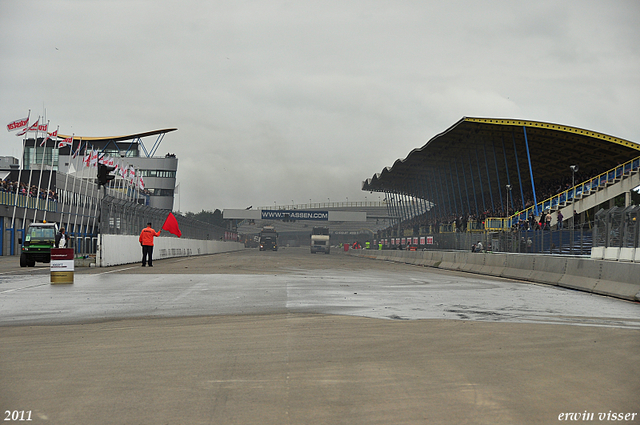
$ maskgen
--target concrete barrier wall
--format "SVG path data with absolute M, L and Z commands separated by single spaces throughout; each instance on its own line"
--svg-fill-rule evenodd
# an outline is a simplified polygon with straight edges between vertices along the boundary
M 535 257 L 533 264 L 533 269 L 528 279 L 537 282 L 558 285 L 566 270 L 567 257 L 562 257 L 544 256 L 540 255 Z
M 198 240 L 167 237 L 156 237 L 154 241 L 153 259 L 157 260 L 167 258 L 218 253 L 243 250 L 245 246 L 241 243 L 207 240 Z M 96 256 L 96 265 L 101 267 L 141 262 L 142 254 L 141 248 L 137 235 L 100 235 L 99 244 Z
M 353 255 L 399 262 L 488 275 L 555 285 L 630 300 L 640 301 L 640 263 L 599 260 L 586 258 L 532 254 L 474 253 L 463 251 L 394 251 L 390 250 L 380 251 L 356 250 L 348 252 Z
M 505 268 L 502 274 L 502 277 L 513 279 L 526 280 L 532 280 L 531 275 L 533 274 L 535 263 L 537 256 L 533 255 L 507 254 Z

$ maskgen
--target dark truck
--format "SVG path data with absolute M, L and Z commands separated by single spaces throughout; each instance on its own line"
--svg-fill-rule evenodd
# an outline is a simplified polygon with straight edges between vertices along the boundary
M 277 234 L 273 226 L 264 226 L 260 233 L 259 248 L 260 251 L 270 250 L 277 251 L 278 249 L 277 238 Z
M 50 263 L 51 248 L 55 245 L 55 237 L 58 231 L 58 226 L 54 223 L 32 223 L 28 228 L 24 236 L 24 241 L 18 240 L 22 245 L 22 250 L 20 258 L 20 267 L 34 267 L 36 262 Z

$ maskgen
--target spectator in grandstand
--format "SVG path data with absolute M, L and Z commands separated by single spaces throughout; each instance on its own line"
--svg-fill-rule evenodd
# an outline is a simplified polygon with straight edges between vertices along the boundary
M 559 212 L 558 210 L 557 219 L 557 228 L 558 230 L 562 230 L 563 228 L 563 215 L 560 210 Z
M 548 212 L 545 218 L 545 230 L 551 230 L 551 220 L 552 218 L 550 212 Z
M 547 212 L 545 211 L 543 211 L 540 217 L 539 224 L 540 230 L 544 230 L 544 227 L 546 222 Z

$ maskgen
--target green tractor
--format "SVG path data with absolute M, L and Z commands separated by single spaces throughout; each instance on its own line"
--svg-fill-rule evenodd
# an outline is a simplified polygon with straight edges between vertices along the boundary
M 20 267 L 34 267 L 36 262 L 50 263 L 51 248 L 55 245 L 55 237 L 58 231 L 58 226 L 54 223 L 32 223 L 28 228 L 24 237 L 24 243 L 20 238 L 18 242 L 22 244 L 22 252 L 20 258 Z

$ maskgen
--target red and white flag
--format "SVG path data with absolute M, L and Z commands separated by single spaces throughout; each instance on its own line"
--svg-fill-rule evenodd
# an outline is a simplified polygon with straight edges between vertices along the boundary
M 135 169 L 132 165 L 129 171 L 129 183 L 130 185 L 134 185 L 135 177 L 136 177 L 135 173 Z
M 94 150 L 92 150 L 90 159 L 89 166 L 97 166 L 98 162 L 98 151 Z
M 48 130 L 48 123 L 49 125 L 48 121 L 47 124 L 38 125 L 37 131 L 47 132 Z
M 59 149 L 64 147 L 67 146 L 72 146 L 73 142 L 73 137 L 71 137 L 63 140 L 58 143 L 58 147 Z
M 125 170 L 122 165 L 121 161 L 118 161 L 115 172 L 122 178 L 124 178 Z
M 12 122 L 7 125 L 7 129 L 9 132 L 24 128 L 28 126 L 28 123 L 29 117 L 19 119 Z
M 52 133 L 47 133 L 47 137 L 43 139 L 43 140 L 40 145 L 41 147 L 45 145 L 48 139 L 53 137 L 57 137 L 58 131 L 58 129 Z
M 78 147 L 73 154 L 72 157 L 73 158 L 75 159 L 80 151 L 81 149 L 82 140 L 80 139 L 78 143 Z
M 139 179 L 138 185 L 138 189 L 142 191 L 145 188 L 142 176 Z
M 39 118 L 34 124 L 29 127 L 25 127 L 23 130 L 17 133 L 16 132 L 16 136 L 20 136 L 24 135 L 28 132 L 38 131 L 39 125 Z
M 91 159 L 93 153 L 93 149 L 89 150 L 88 151 L 85 147 L 85 153 L 83 158 L 83 162 L 86 167 L 90 167 Z

